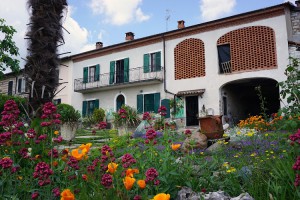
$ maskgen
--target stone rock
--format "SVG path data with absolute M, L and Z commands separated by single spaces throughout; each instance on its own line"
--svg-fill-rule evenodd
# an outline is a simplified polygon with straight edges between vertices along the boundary
M 204 200 L 230 200 L 230 196 L 228 195 L 223 191 L 218 191 L 216 192 L 209 192 L 209 193 L 204 195 Z
M 193 149 L 203 149 L 207 148 L 207 137 L 203 134 L 198 132 L 194 132 L 190 137 L 187 137 L 183 143 L 182 148 L 185 150 L 191 150 L 191 147 L 189 146 L 193 145 Z
M 201 195 L 196 193 L 197 192 L 194 192 L 191 188 L 185 187 L 183 187 L 178 193 L 176 200 L 201 200 Z
M 222 146 L 223 145 L 217 142 L 215 142 L 215 143 L 208 147 L 205 151 L 208 153 L 210 153 L 220 150 Z
M 232 200 L 254 200 L 253 196 L 252 198 L 248 193 L 244 193 L 240 194 L 238 197 L 232 198 L 230 199 Z

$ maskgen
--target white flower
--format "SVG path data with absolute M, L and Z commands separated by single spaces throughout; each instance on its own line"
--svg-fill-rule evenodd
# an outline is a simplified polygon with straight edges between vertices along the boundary
M 24 127 L 28 127 L 29 126 L 28 123 L 24 123 Z
M 31 152 L 32 150 L 32 148 L 28 148 L 28 152 Z

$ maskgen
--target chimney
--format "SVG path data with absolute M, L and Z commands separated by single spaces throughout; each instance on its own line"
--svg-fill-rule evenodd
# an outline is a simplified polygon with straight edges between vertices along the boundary
M 296 7 L 300 8 L 300 1 L 298 0 L 296 2 L 295 0 Z
M 103 47 L 103 43 L 101 42 L 96 42 L 96 49 L 99 49 Z
M 127 32 L 126 35 L 125 40 L 128 41 L 134 40 L 134 33 L 132 32 Z
M 185 21 L 184 20 L 180 20 L 179 22 L 178 20 L 178 29 L 182 29 L 185 28 L 185 23 L 184 25 Z

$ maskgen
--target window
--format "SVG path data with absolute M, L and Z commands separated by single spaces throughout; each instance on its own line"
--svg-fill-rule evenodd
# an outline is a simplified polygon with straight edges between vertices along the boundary
M 25 91 L 25 86 L 26 88 L 25 82 L 25 78 L 19 78 L 18 81 L 18 93 L 24 93 Z
M 58 105 L 61 104 L 61 99 L 54 99 L 53 101 L 54 105 Z
M 94 110 L 99 108 L 99 99 L 94 100 L 84 101 L 83 100 L 82 109 L 82 115 L 83 117 L 92 115 L 94 111 Z
M 154 52 L 156 53 L 144 54 L 144 73 L 152 72 L 161 71 L 161 52 Z
M 83 70 L 83 83 L 93 82 L 101 80 L 100 79 L 100 66 L 98 63 L 97 65 L 88 67 L 84 67 Z
M 226 45 L 220 45 L 217 47 L 218 51 L 219 66 L 219 70 L 221 74 L 226 73 L 231 73 L 231 60 L 230 49 L 230 45 L 228 44 L 224 44 Z
M 129 82 L 129 58 L 125 58 L 125 59 L 115 61 L 111 61 L 110 64 L 110 72 L 109 83 L 112 84 L 116 84 Z
M 13 91 L 13 81 L 9 81 L 8 86 L 8 95 L 12 95 Z
M 143 94 L 137 95 L 137 107 L 138 113 L 149 112 L 153 112 L 157 113 L 160 105 L 160 93 L 154 93 L 150 94 Z

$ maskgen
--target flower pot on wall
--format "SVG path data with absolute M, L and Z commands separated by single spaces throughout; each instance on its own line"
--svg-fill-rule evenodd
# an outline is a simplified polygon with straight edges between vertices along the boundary
M 77 129 L 76 127 L 78 126 L 74 126 L 74 124 L 65 123 L 61 125 L 61 135 L 63 139 L 64 140 L 69 141 L 74 139 L 75 138 L 75 134 Z

